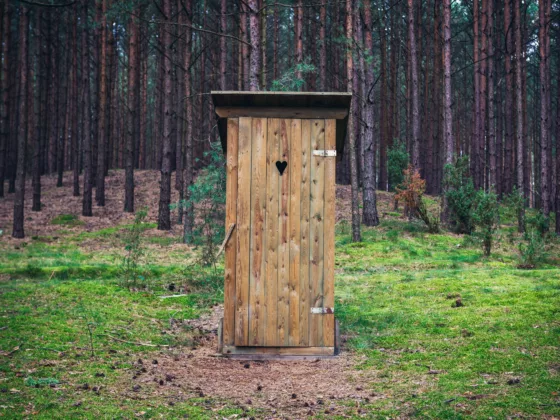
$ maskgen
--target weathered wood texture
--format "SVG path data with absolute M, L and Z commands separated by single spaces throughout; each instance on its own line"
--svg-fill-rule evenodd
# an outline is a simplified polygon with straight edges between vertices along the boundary
M 313 155 L 313 150 L 335 149 L 336 123 L 335 119 L 265 118 L 240 117 L 228 119 L 227 201 L 226 224 L 236 223 L 235 229 L 226 247 L 226 289 L 223 334 L 224 353 L 244 353 L 289 354 L 332 354 L 334 346 L 334 314 L 311 313 L 311 307 L 334 307 L 335 158 Z M 277 164 L 287 162 L 285 170 L 281 174 Z

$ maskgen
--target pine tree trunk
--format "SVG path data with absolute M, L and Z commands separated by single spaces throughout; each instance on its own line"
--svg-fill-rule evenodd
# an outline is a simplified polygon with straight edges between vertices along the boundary
M 484 188 L 485 184 L 485 174 L 487 169 L 486 164 L 486 149 L 487 145 L 486 140 L 488 132 L 487 107 L 487 69 L 488 49 L 487 26 L 487 4 L 489 0 L 482 0 L 482 5 L 478 20 L 481 49 L 479 58 L 480 62 L 479 71 L 479 81 L 480 125 L 477 145 L 478 145 L 477 155 L 478 159 L 477 172 L 474 174 L 475 188 Z
M 194 221 L 193 207 L 188 204 L 191 197 L 190 188 L 193 182 L 193 149 L 192 128 L 193 120 L 192 115 L 191 82 L 191 74 L 189 70 L 191 63 L 191 51 L 192 31 L 187 27 L 186 36 L 184 57 L 185 81 L 186 114 L 185 118 L 186 128 L 185 138 L 186 142 L 185 149 L 185 156 L 184 179 L 183 186 L 184 190 L 183 197 L 186 204 L 183 208 L 184 212 L 183 219 L 184 226 L 183 239 L 186 244 L 192 242 L 192 232 Z M 185 0 L 186 14 L 186 23 L 191 25 L 191 18 L 192 0 Z
M 556 234 L 560 236 L 560 146 L 560 86 L 557 86 L 557 103 L 556 126 L 556 210 L 555 208 L 556 215 L 556 219 L 555 230 Z M 557 80 L 560 80 L 560 65 L 557 65 Z M 558 56 L 560 59 L 560 44 L 557 43 Z
M 387 73 L 386 69 L 387 63 L 387 41 L 386 30 L 383 17 L 381 18 L 379 27 L 380 37 L 380 53 L 381 57 L 380 61 L 381 71 L 380 75 L 381 89 L 379 108 L 379 179 L 378 188 L 382 190 L 387 190 L 387 181 L 386 177 L 387 169 L 387 149 L 390 126 L 390 122 L 388 116 L 388 108 Z M 366 47 L 367 51 L 373 55 L 373 50 Z M 366 41 L 368 35 L 366 31 Z
M 515 74 L 516 80 L 515 94 L 516 126 L 516 135 L 517 155 L 516 159 L 517 173 L 517 186 L 519 194 L 524 194 L 525 189 L 524 180 L 524 141 L 523 100 L 522 71 L 523 49 L 521 31 L 521 0 L 514 0 L 515 36 L 515 56 L 516 70 Z M 524 232 L 525 228 L 523 221 L 524 217 L 524 208 L 518 218 L 519 222 L 518 228 L 519 232 Z
M 364 103 L 363 117 L 365 125 L 363 143 L 364 156 L 363 179 L 363 223 L 367 226 L 376 226 L 380 223 L 377 212 L 376 195 L 376 178 L 375 180 L 376 168 L 375 155 L 376 145 L 374 137 L 374 112 L 375 108 L 373 87 L 374 81 L 373 66 L 368 65 L 365 71 L 365 80 L 362 82 Z M 364 44 L 366 52 L 371 53 L 373 48 L 371 8 L 370 0 L 364 0 L 363 4 L 365 32 L 365 40 Z
M 541 174 L 540 172 L 542 212 L 546 216 L 550 215 L 550 204 L 549 161 L 549 105 L 548 107 L 550 93 L 548 83 L 549 61 L 549 52 L 547 47 L 549 34 L 548 33 L 549 24 L 548 5 L 549 0 L 539 0 L 539 51 L 540 61 L 539 66 L 540 88 L 540 154 Z
M 348 148 L 347 152 L 349 155 L 351 187 L 352 203 L 352 242 L 361 242 L 359 204 L 358 173 L 356 151 L 356 142 L 354 132 L 354 110 L 356 106 L 356 101 L 355 96 L 353 96 L 350 110 L 348 120 L 347 134 L 348 138 Z M 353 39 L 353 1 L 351 0 L 346 2 L 346 36 L 347 44 L 346 49 L 347 63 L 346 67 L 347 71 L 347 91 L 352 93 L 353 87 L 353 79 L 354 75 L 353 60 L 353 51 L 349 42 Z
M 267 88 L 267 77 L 268 71 L 267 62 L 267 32 L 268 12 L 268 8 L 263 8 L 264 5 L 266 5 L 266 0 L 261 0 L 258 2 L 260 13 L 260 51 L 260 85 L 261 89 L 266 90 Z
M 98 119 L 97 158 L 97 162 L 96 197 L 96 202 L 98 206 L 105 206 L 105 183 L 106 161 L 106 133 L 107 129 L 106 125 L 107 119 L 106 117 L 107 111 L 107 29 L 106 14 L 107 0 L 100 0 L 101 4 L 100 29 L 101 35 L 100 42 L 101 44 L 99 62 L 98 61 L 100 75 L 99 76 L 99 96 Z
M 220 61 L 220 88 L 223 92 L 227 90 L 226 80 L 227 72 L 227 52 L 226 37 L 222 36 L 220 39 L 220 52 L 221 56 Z M 220 31 L 223 35 L 227 33 L 227 0 L 221 0 L 221 5 L 220 12 L 221 10 L 220 23 Z
M 2 33 L 3 44 L 2 47 L 2 68 L 1 66 L 2 77 L 0 81 L 0 85 L 2 98 L 2 112 L 0 115 L 0 197 L 4 197 L 4 184 L 6 172 L 6 161 L 9 136 L 10 108 L 10 104 L 9 97 L 11 78 L 9 74 L 9 57 L 11 41 L 11 33 L 10 29 L 11 17 L 11 9 L 9 1 L 5 1 L 3 6 Z
M 505 116 L 504 120 L 505 128 L 504 172 L 504 193 L 509 195 L 512 191 L 513 185 L 513 172 L 515 167 L 514 154 L 514 135 L 515 131 L 514 124 L 513 105 L 514 101 L 513 72 L 512 60 L 513 54 L 513 35 L 514 29 L 512 26 L 511 0 L 505 0 L 504 5 L 504 22 L 505 44 L 505 70 L 506 74 L 505 79 L 506 84 L 505 93 Z
M 411 157 L 412 164 L 415 168 L 420 169 L 420 122 L 419 99 L 418 65 L 417 54 L 417 45 L 415 29 L 415 16 L 414 0 L 408 0 L 408 30 L 410 50 L 410 75 L 411 79 L 409 83 L 410 93 L 409 100 L 411 100 L 411 143 L 412 141 L 411 150 L 412 150 Z
M 25 181 L 26 169 L 25 171 L 28 116 L 28 104 L 26 104 L 26 92 L 28 80 L 28 55 L 27 51 L 28 43 L 28 32 L 29 22 L 28 9 L 23 6 L 20 9 L 19 36 L 19 69 L 18 76 L 19 82 L 18 86 L 19 94 L 19 121 L 17 134 L 18 150 L 16 172 L 15 193 L 12 236 L 15 238 L 22 238 L 25 236 L 24 229 L 24 211 Z
M 249 84 L 250 91 L 256 91 L 260 90 L 259 81 L 259 73 L 260 55 L 261 51 L 260 46 L 259 21 L 257 0 L 248 0 L 250 28 L 250 41 L 251 45 L 250 60 L 250 86 Z
M 452 130 L 453 126 L 452 101 L 451 70 L 451 9 L 450 0 L 443 0 L 443 27 L 444 45 L 443 49 L 444 71 L 444 129 L 445 159 L 445 164 L 450 164 L 453 162 L 454 146 L 454 138 Z
M 320 29 L 319 33 L 320 45 L 319 44 L 320 51 L 319 56 L 320 54 L 319 76 L 320 84 L 320 91 L 327 91 L 327 77 L 326 73 L 327 63 L 326 38 L 326 7 L 324 3 L 320 7 Z
M 303 0 L 298 0 L 296 5 L 296 9 L 294 14 L 295 24 L 295 56 L 296 72 L 295 74 L 297 79 L 301 79 L 302 76 L 300 71 L 296 67 L 303 62 Z
M 125 193 L 124 212 L 134 213 L 134 151 L 136 131 L 135 129 L 137 122 L 137 82 L 136 78 L 137 74 L 138 58 L 138 23 L 132 13 L 129 20 L 129 46 L 128 77 L 128 99 L 126 133 L 126 138 L 125 179 Z
M 170 210 L 169 206 L 171 201 L 171 167 L 172 163 L 171 130 L 173 111 L 171 108 L 172 104 L 171 55 L 170 47 L 171 43 L 171 39 L 170 32 L 166 30 L 163 33 L 163 76 L 164 80 L 163 105 L 164 109 L 163 118 L 162 157 L 158 222 L 158 230 L 171 230 Z M 163 0 L 163 10 L 166 20 L 170 20 L 171 12 L 170 0 Z
M 80 170 L 80 141 L 78 135 L 78 65 L 77 61 L 78 53 L 77 45 L 78 41 L 77 34 L 78 10 L 77 2 L 74 6 L 72 29 L 72 58 L 71 63 L 72 67 L 71 71 L 72 73 L 71 90 L 72 94 L 71 117 L 71 166 L 73 170 L 73 196 L 79 196 L 80 194 L 79 180 Z
M 93 167 L 92 156 L 91 110 L 90 70 L 89 41 L 88 14 L 88 8 L 89 0 L 83 0 L 82 13 L 82 19 L 85 25 L 82 35 L 82 87 L 83 91 L 82 102 L 83 136 L 83 150 L 84 168 L 83 187 L 82 210 L 82 216 L 89 217 L 93 216 L 92 209 Z
M 38 8 L 35 12 L 34 37 L 32 48 L 30 46 L 30 53 L 31 59 L 29 75 L 28 92 L 28 111 L 30 114 L 28 124 L 28 139 L 33 139 L 32 174 L 32 211 L 41 211 L 41 143 L 40 116 L 39 112 L 41 95 L 40 94 L 42 77 L 38 74 L 36 80 L 36 88 L 33 87 L 33 81 L 35 78 L 35 72 L 40 72 L 40 57 L 41 33 L 41 19 L 42 10 Z
M 493 0 L 487 0 L 487 9 L 486 13 L 487 19 L 487 88 L 488 130 L 488 134 L 487 138 L 489 159 L 489 171 L 488 188 L 496 190 L 497 186 L 497 169 L 496 146 L 496 129 L 495 114 L 494 91 L 494 50 L 493 7 Z
M 248 6 L 245 2 L 241 2 L 240 27 L 241 33 L 242 35 L 241 39 L 245 42 L 242 47 L 243 78 L 243 90 L 249 90 L 250 86 L 250 51 L 247 42 L 249 41 L 248 37 L 247 24 L 247 12 Z

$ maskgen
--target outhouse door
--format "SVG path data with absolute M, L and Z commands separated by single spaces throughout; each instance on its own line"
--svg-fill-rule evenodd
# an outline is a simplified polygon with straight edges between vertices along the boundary
M 237 151 L 228 149 L 228 177 L 233 152 L 237 170 L 235 210 L 236 220 L 234 346 L 286 347 L 334 347 L 334 237 L 335 215 L 335 158 L 333 152 L 336 148 L 335 119 L 294 119 L 241 117 L 228 119 L 228 137 L 233 138 L 237 132 Z

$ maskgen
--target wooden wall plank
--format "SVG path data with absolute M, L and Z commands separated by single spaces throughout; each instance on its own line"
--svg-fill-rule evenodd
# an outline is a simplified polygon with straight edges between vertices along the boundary
M 215 108 L 216 113 L 220 118 L 243 117 L 267 117 L 301 119 L 302 118 L 324 118 L 343 119 L 347 117 L 348 113 L 348 108 L 326 108 L 294 107 L 252 107 L 220 106 Z
M 336 161 L 334 157 L 323 158 L 325 163 L 324 174 L 324 247 L 324 270 L 323 303 L 324 307 L 334 308 L 335 252 L 335 227 L 336 181 L 335 177 Z M 334 314 L 325 314 L 323 317 L 323 346 L 334 346 Z M 336 143 L 336 124 L 335 120 L 329 119 L 325 121 L 325 149 L 335 149 Z
M 223 345 L 234 345 L 235 332 L 235 302 L 237 239 L 237 225 L 225 247 L 224 305 L 223 332 Z M 237 222 L 237 193 L 238 181 L 237 176 L 238 162 L 238 126 L 239 122 L 237 118 L 230 118 L 228 121 L 228 137 L 226 171 L 226 227 Z
M 286 119 L 280 119 L 280 130 L 279 157 L 278 161 L 283 162 L 288 162 L 288 165 L 283 173 L 279 178 L 280 185 L 279 196 L 279 222 L 278 261 L 278 343 L 285 346 L 289 346 L 289 243 L 289 208 L 290 186 L 291 166 L 289 161 L 290 151 L 290 120 Z
M 301 120 L 301 175 L 300 192 L 301 196 L 300 207 L 300 255 L 299 288 L 300 292 L 299 301 L 299 328 L 300 346 L 309 346 L 309 321 L 310 307 L 309 303 L 310 287 L 310 186 L 311 150 L 311 120 Z
M 248 306 L 249 302 L 249 262 L 250 248 L 251 180 L 252 175 L 251 162 L 251 118 L 239 118 L 238 161 L 238 184 L 237 207 L 237 246 L 238 256 L 236 266 L 236 285 L 235 346 L 245 346 L 249 345 Z
M 289 159 L 288 159 L 290 171 L 289 226 L 289 340 L 289 346 L 301 346 L 300 329 L 300 295 L 308 289 L 300 290 L 300 254 L 301 228 L 301 179 L 302 167 L 301 163 L 302 157 L 301 146 L 301 119 L 292 119 L 290 122 L 290 142 Z
M 251 232 L 250 241 L 250 259 L 249 264 L 250 268 L 249 287 L 249 345 L 264 345 L 265 324 L 264 319 L 264 309 L 265 243 L 266 183 L 266 175 L 267 171 L 266 162 L 267 144 L 266 140 L 267 130 L 267 118 L 252 118 L 251 151 L 252 156 L 251 173 L 251 219 L 250 228 Z
M 265 294 L 265 317 L 266 321 L 265 346 L 278 346 L 277 322 L 278 266 L 278 258 L 279 200 L 279 174 L 276 166 L 276 162 L 279 157 L 280 129 L 280 119 L 268 119 L 267 126 L 267 155 L 266 159 L 267 169 L 267 185 L 266 192 L 267 196 L 266 207 L 266 253 L 265 257 L 266 275 L 264 284 Z
M 311 250 L 310 277 L 311 298 L 310 303 L 310 307 L 323 307 L 324 258 L 323 260 L 324 240 L 324 161 L 324 157 L 311 155 L 311 159 L 310 226 L 310 246 Z M 311 150 L 325 150 L 325 124 L 324 120 L 311 120 Z M 322 314 L 310 314 L 310 346 L 323 346 L 322 336 L 323 328 Z

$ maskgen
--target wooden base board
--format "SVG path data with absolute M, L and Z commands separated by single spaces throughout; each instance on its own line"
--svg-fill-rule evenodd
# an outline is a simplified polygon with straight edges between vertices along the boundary
M 314 360 L 318 358 L 330 358 L 335 357 L 335 347 L 241 347 L 224 345 L 222 351 L 222 356 L 229 358 L 253 360 L 290 359 L 288 360 Z

